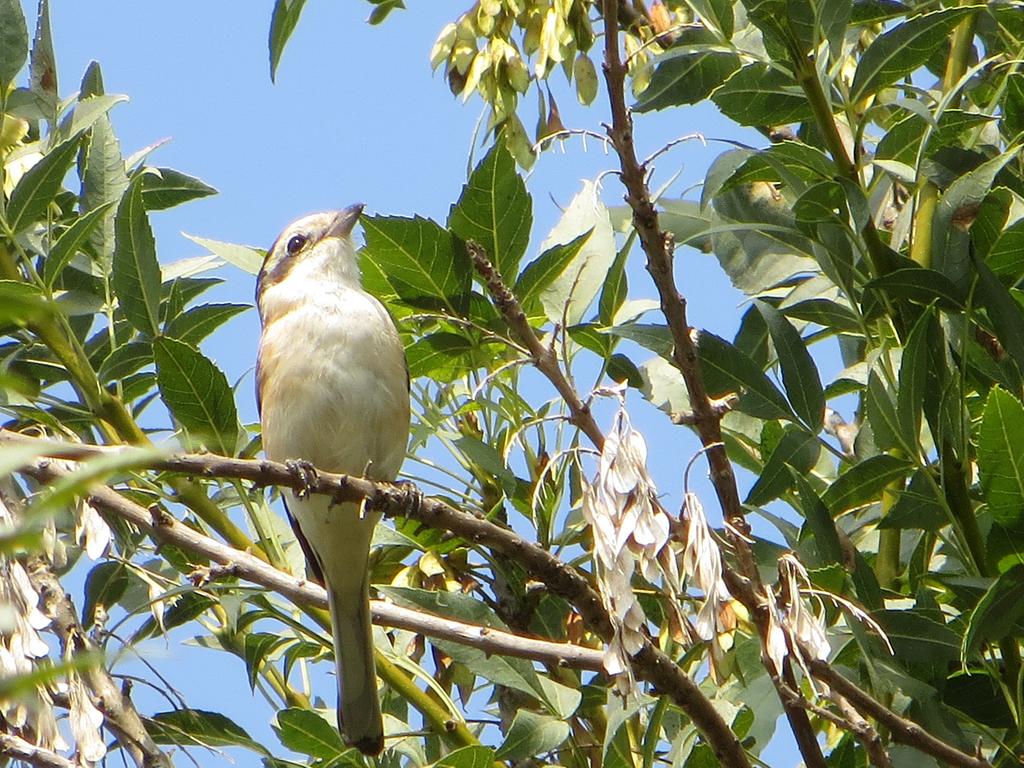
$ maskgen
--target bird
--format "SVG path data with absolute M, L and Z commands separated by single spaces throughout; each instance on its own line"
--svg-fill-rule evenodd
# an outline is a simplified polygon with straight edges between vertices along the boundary
M 262 327 L 256 367 L 257 408 L 260 415 L 263 448 L 268 458 L 307 471 L 318 469 L 390 482 L 396 478 L 406 453 L 410 418 L 409 378 L 402 340 L 386 307 L 364 290 L 352 233 L 364 206 L 357 204 L 341 210 L 306 215 L 286 227 L 268 251 L 256 281 L 256 301 Z M 380 517 L 357 503 L 335 503 L 327 496 L 300 492 L 286 502 L 286 511 L 313 578 L 323 584 L 328 595 L 338 682 L 338 726 L 345 743 L 372 757 L 382 752 L 384 735 L 375 668 L 369 601 L 368 557 L 373 530 Z

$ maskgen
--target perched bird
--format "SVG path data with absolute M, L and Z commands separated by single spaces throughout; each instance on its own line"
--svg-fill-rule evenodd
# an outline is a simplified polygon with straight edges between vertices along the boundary
M 270 459 L 376 479 L 394 480 L 405 456 L 410 416 L 408 376 L 402 343 L 388 311 L 363 289 L 351 234 L 363 207 L 359 204 L 341 211 L 312 214 L 288 225 L 268 252 L 257 281 L 256 298 L 262 326 L 256 377 L 264 451 Z M 325 585 L 329 598 L 339 690 L 338 726 L 346 742 L 368 755 L 378 754 L 383 748 L 383 728 L 377 690 L 369 606 L 368 552 L 377 515 L 363 513 L 355 503 L 334 504 L 324 495 L 299 495 L 286 503 L 290 521 L 315 578 Z

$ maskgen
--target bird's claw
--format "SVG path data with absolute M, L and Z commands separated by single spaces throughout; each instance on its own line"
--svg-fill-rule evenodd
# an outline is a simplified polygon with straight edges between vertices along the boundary
M 416 517 L 421 510 L 424 497 L 422 492 L 413 482 L 406 480 L 398 480 L 394 484 L 402 492 L 402 505 L 406 515 L 410 517 Z
M 311 489 L 317 480 L 317 472 L 313 464 L 307 460 L 300 459 L 296 460 L 289 460 L 284 463 L 290 472 L 299 482 L 301 486 L 294 490 L 294 494 L 297 499 L 302 500 L 308 499 L 311 493 Z

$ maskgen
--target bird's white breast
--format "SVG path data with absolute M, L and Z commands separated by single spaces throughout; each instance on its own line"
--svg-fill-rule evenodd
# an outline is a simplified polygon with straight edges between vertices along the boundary
M 263 301 L 265 327 L 260 347 L 259 378 L 264 449 L 272 460 L 304 459 L 325 470 L 388 479 L 394 479 L 404 458 L 409 422 L 409 403 L 403 347 L 389 315 L 377 300 L 358 288 L 324 281 L 296 280 L 289 278 L 269 289 Z

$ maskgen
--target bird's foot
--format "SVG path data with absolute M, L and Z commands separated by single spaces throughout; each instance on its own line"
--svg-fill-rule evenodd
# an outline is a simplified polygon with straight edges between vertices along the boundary
M 293 491 L 297 499 L 303 500 L 308 499 L 311 493 L 311 489 L 317 480 L 317 471 L 313 464 L 306 460 L 301 459 L 297 460 L 289 460 L 284 463 L 291 473 L 299 481 L 300 486 Z
M 424 497 L 423 493 L 413 482 L 406 480 L 398 480 L 394 484 L 400 493 L 400 503 L 405 516 L 416 518 L 421 511 Z

